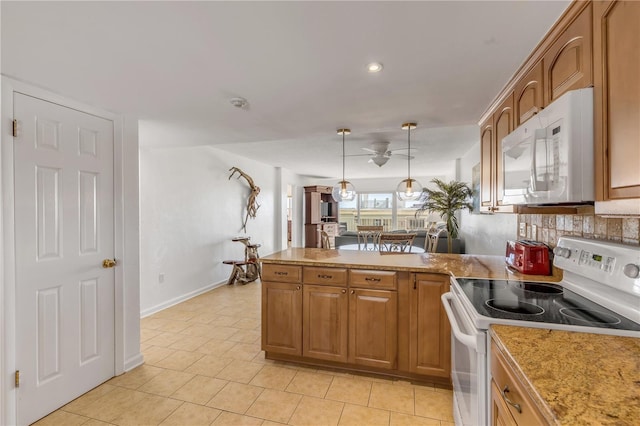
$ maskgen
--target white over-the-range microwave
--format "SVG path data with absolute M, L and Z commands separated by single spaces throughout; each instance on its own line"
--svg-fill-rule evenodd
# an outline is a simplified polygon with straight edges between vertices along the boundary
M 567 92 L 507 136 L 502 140 L 503 180 L 503 203 L 508 204 L 526 204 L 530 205 L 549 204 L 584 203 L 594 201 L 595 197 L 594 191 L 593 88 L 586 88 Z

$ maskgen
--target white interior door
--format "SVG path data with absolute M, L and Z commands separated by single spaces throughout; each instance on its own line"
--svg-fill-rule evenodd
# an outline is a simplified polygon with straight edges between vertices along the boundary
M 14 115 L 19 124 L 18 136 L 14 140 L 16 295 L 16 362 L 21 378 L 18 390 L 17 414 L 19 424 L 28 424 L 40 418 L 108 379 L 114 375 L 114 268 L 103 268 L 103 259 L 114 257 L 113 132 L 113 122 L 105 119 L 22 94 L 14 93 Z

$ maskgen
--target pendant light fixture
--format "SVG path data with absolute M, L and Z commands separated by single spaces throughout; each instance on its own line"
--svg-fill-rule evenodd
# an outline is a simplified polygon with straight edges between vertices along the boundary
M 351 183 L 345 180 L 345 136 L 351 133 L 350 129 L 338 129 L 337 133 L 342 135 L 342 180 L 335 185 L 332 190 L 332 197 L 336 202 L 347 201 L 351 201 L 355 198 L 356 194 L 355 189 Z
M 417 180 L 411 178 L 410 168 L 411 156 L 410 157 L 411 149 L 411 137 L 410 139 L 411 130 L 417 127 L 417 123 L 404 123 L 401 128 L 408 131 L 408 156 L 407 160 L 408 164 L 408 168 L 407 179 L 402 180 L 397 187 L 396 192 L 397 198 L 401 201 L 417 200 L 421 195 L 423 187 Z

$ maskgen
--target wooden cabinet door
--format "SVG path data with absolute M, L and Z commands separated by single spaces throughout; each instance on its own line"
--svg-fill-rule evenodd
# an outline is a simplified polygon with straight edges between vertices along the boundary
M 395 369 L 397 364 L 397 293 L 392 291 L 357 289 L 350 289 L 349 294 L 349 354 L 348 359 L 350 363 L 386 369 Z
M 503 399 L 495 381 L 492 380 L 491 385 L 491 393 L 490 397 L 491 401 L 491 426 L 518 426 L 511 415 L 507 406 Z
M 321 193 L 317 192 L 305 192 L 305 224 L 316 224 L 321 223 Z
M 640 35 L 640 2 L 630 1 L 594 2 L 594 60 L 595 66 L 594 93 L 595 97 L 596 193 L 597 200 L 609 200 L 635 198 L 640 198 Z
M 303 294 L 303 356 L 319 359 L 341 362 L 347 362 L 348 326 L 348 297 L 346 288 L 318 285 L 304 285 Z
M 450 326 L 441 301 L 441 295 L 449 290 L 449 276 L 441 274 L 416 274 L 412 293 L 410 298 L 411 302 L 410 309 L 410 366 L 411 372 L 433 376 L 450 377 L 451 361 L 451 353 Z
M 494 205 L 498 208 L 493 211 L 508 211 L 499 207 L 503 206 L 507 206 L 502 202 L 504 189 L 504 164 L 502 152 L 502 139 L 514 130 L 514 94 L 512 92 L 497 109 L 493 116 L 494 130 L 495 175 L 495 198 Z
M 262 282 L 262 347 L 263 351 L 294 355 L 302 355 L 302 284 L 267 282 Z
M 539 61 L 526 75 L 515 84 L 514 96 L 515 108 L 515 121 L 514 128 L 516 128 L 525 122 L 530 118 L 542 110 L 544 106 L 543 93 L 543 68 L 542 61 Z
M 593 83 L 592 72 L 592 8 L 590 3 L 557 39 L 543 57 L 545 86 L 545 106 L 552 102 L 566 92 L 570 90 L 588 87 Z
M 481 166 L 480 195 L 480 210 L 486 212 L 492 211 L 493 203 L 493 184 L 494 164 L 493 160 L 494 156 L 493 148 L 494 150 L 493 124 L 492 117 L 489 117 L 487 121 L 481 125 L 481 140 L 480 144 L 481 148 L 480 158 Z

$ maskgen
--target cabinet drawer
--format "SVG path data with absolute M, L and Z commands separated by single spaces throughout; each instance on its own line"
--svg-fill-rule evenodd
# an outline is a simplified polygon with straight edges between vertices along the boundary
M 347 269 L 316 267 L 305 267 L 303 273 L 303 280 L 305 284 L 331 285 L 346 286 L 347 282 Z
M 397 289 L 397 273 L 390 271 L 366 270 L 351 270 L 350 273 L 349 285 L 355 287 L 378 289 Z
M 262 264 L 262 281 L 278 282 L 297 283 L 301 282 L 302 274 L 302 267 L 289 265 L 269 264 Z
M 500 393 L 495 397 L 503 399 L 517 424 L 524 425 L 534 424 L 539 425 L 547 424 L 546 422 L 533 403 L 521 382 L 515 377 L 510 367 L 499 348 L 492 341 L 491 350 L 491 373 L 497 389 L 493 389 Z

